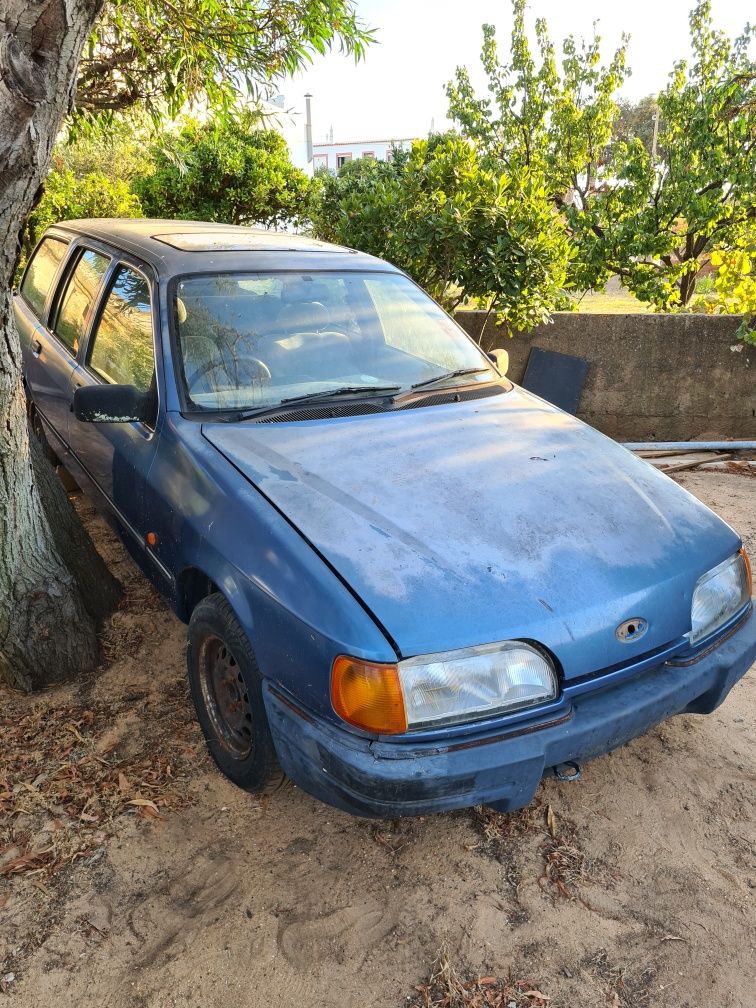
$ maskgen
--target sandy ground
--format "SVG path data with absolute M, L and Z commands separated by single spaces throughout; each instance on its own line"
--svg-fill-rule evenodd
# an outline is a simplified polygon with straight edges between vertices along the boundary
M 753 670 L 713 716 L 680 717 L 587 767 L 579 784 L 542 783 L 535 805 L 510 817 L 479 810 L 421 819 L 371 823 L 328 809 L 289 784 L 260 799 L 227 784 L 209 761 L 192 717 L 184 682 L 184 631 L 134 569 L 115 538 L 81 498 L 77 504 L 126 589 L 124 604 L 106 629 L 107 666 L 89 680 L 29 699 L 0 689 L 0 1001 L 19 1008 L 177 1008 L 388 1007 L 436 1002 L 419 989 L 441 956 L 464 978 L 484 977 L 479 1001 L 449 997 L 445 1004 L 547 1005 L 551 1008 L 751 1008 L 756 1002 L 754 889 L 756 885 L 753 818 L 756 686 Z M 756 555 L 756 479 L 735 475 L 696 474 L 679 480 L 738 528 Z

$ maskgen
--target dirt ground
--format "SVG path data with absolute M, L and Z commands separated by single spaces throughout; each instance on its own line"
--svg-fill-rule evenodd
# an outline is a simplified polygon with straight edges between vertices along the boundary
M 508 817 L 484 809 L 420 819 L 370 823 L 324 807 L 288 783 L 263 798 L 248 796 L 224 780 L 209 762 L 191 712 L 183 675 L 184 630 L 136 571 L 107 527 L 80 497 L 76 503 L 127 591 L 121 609 L 110 619 L 105 638 L 106 665 L 92 679 L 29 698 L 0 687 L 0 1002 L 16 1008 L 264 1008 L 391 1008 L 411 1004 L 535 1006 L 557 1008 L 751 1008 L 756 1004 L 754 798 L 756 735 L 756 679 L 752 671 L 714 715 L 679 717 L 585 768 L 579 784 L 544 780 L 534 806 Z M 747 476 L 712 473 L 681 476 L 679 481 L 736 526 L 756 556 L 756 480 Z

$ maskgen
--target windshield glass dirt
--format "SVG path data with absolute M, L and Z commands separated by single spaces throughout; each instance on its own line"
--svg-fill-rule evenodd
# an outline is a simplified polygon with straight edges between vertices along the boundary
M 182 365 L 189 398 L 195 406 L 208 409 L 245 409 L 275 405 L 284 400 L 348 387 L 366 395 L 377 394 L 375 387 L 404 390 L 438 376 L 434 389 L 491 380 L 498 377 L 487 358 L 462 330 L 423 292 L 404 276 L 388 273 L 306 272 L 298 273 L 221 274 L 185 277 L 177 283 L 174 307 Z M 440 378 L 452 371 L 478 372 Z

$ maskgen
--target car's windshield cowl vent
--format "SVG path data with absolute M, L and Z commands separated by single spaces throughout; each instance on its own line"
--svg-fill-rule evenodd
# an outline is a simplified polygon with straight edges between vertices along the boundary
M 395 404 L 387 400 L 354 400 L 342 402 L 332 402 L 300 407 L 252 418 L 251 422 L 262 424 L 297 422 L 395 412 L 431 406 L 486 398 L 507 391 L 500 385 L 488 385 L 478 389 L 450 390 L 419 396 L 404 403 Z

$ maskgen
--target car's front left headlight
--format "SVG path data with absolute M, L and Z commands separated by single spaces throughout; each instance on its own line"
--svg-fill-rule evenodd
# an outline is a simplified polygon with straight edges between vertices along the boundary
M 693 595 L 691 611 L 691 620 L 692 628 L 688 636 L 690 643 L 695 644 L 712 634 L 748 603 L 751 593 L 750 568 L 745 550 L 740 552 L 703 575 L 697 583 Z
M 450 652 L 405 660 L 398 665 L 409 727 L 425 727 L 458 723 L 510 712 L 542 703 L 557 696 L 557 680 L 552 664 L 540 651 L 520 640 L 469 648 L 463 652 Z
M 331 679 L 332 707 L 344 720 L 365 730 L 388 734 L 426 727 L 436 727 L 474 721 L 539 705 L 558 697 L 558 684 L 554 666 L 547 656 L 527 642 L 514 640 L 410 658 L 395 664 L 381 665 L 345 656 L 338 657 L 334 662 Z

